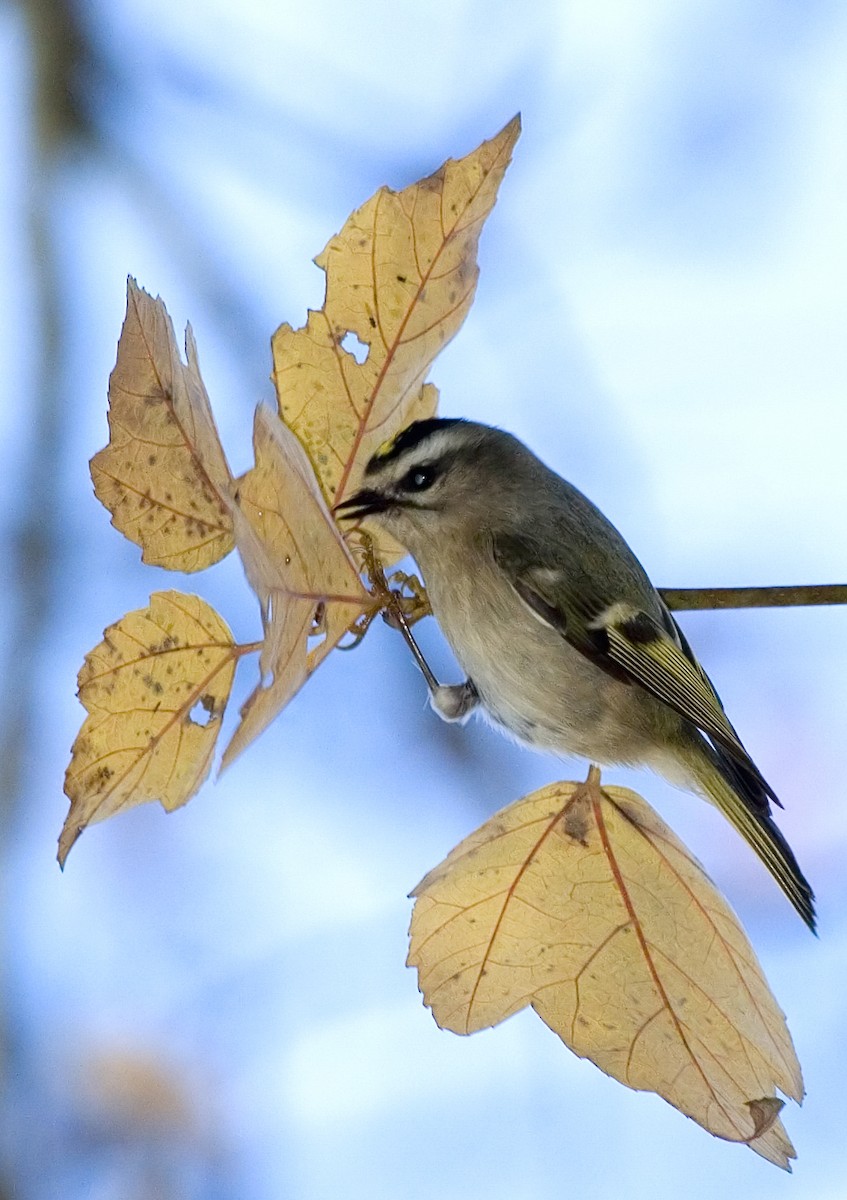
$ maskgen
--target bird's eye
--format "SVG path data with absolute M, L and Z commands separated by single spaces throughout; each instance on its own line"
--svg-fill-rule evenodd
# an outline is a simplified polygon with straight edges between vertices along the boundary
M 405 491 L 418 492 L 428 489 L 435 481 L 437 474 L 435 467 L 431 465 L 422 465 L 410 469 L 401 481 L 400 485 Z

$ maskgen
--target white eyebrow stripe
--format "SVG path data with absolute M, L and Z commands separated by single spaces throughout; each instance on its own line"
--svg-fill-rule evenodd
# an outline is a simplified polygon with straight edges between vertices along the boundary
M 456 439 L 450 436 L 450 429 L 436 431 L 413 446 L 405 448 L 395 457 L 387 457 L 383 460 L 376 459 L 367 474 L 375 475 L 381 472 L 398 478 L 407 471 L 411 464 L 436 464 L 453 452 L 457 447 Z

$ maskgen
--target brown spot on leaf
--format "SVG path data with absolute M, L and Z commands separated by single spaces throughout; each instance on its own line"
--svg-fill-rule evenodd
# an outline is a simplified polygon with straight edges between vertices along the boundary
M 160 695 L 163 693 L 164 689 L 163 685 L 154 678 L 152 674 L 148 674 L 142 677 L 143 684 L 155 695 Z
M 568 838 L 584 847 L 588 847 L 588 836 L 592 825 L 590 803 L 588 796 L 578 794 L 566 806 L 561 817 L 561 827 Z

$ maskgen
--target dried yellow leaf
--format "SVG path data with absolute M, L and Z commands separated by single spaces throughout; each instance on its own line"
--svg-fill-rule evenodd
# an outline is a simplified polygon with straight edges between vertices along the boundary
M 408 964 L 417 967 L 423 997 L 440 1026 L 464 1034 L 496 1024 L 529 1004 L 572 1050 L 634 1089 L 654 1091 L 717 1136 L 744 1143 L 786 1170 L 794 1152 L 779 1118 L 775 1087 L 799 1102 L 804 1094 L 800 1069 L 784 1019 L 736 917 L 684 846 L 641 798 L 625 788 L 601 787 L 594 767 L 586 784 L 561 783 L 545 787 L 500 812 L 451 852 L 416 888 Z
M 89 713 L 75 741 L 64 789 L 72 804 L 59 841 L 59 860 L 62 866 L 71 847 L 86 826 L 146 801 L 159 800 L 169 812 L 187 802 L 206 778 L 232 684 L 238 650 L 226 625 L 210 606 L 196 596 L 171 591 L 152 594 L 148 608 L 129 613 L 105 631 L 104 641 L 88 654 L 79 675 L 79 698 Z
M 478 275 L 476 256 L 480 231 L 493 206 L 521 126 L 517 116 L 496 136 L 459 161 L 449 160 L 435 173 L 397 193 L 384 186 L 350 218 L 315 261 L 326 273 L 326 298 L 323 310 L 310 312 L 306 326 L 297 330 L 284 323 L 273 337 L 274 377 L 282 417 L 305 446 L 331 508 L 358 488 L 363 467 L 377 447 L 413 420 L 434 415 L 437 391 L 423 380 L 435 356 L 459 329 L 472 303 Z M 349 334 L 360 342 L 358 356 L 342 346 Z M 387 553 L 383 533 L 383 558 L 397 558 L 398 552 Z
M 257 409 L 254 426 L 255 466 L 240 480 L 232 504 L 236 541 L 249 582 L 261 602 L 265 635 L 260 662 L 261 680 L 242 709 L 242 720 L 224 754 L 223 765 L 228 765 L 274 718 L 360 615 L 378 604 L 363 587 L 357 567 L 327 507 L 307 455 L 291 431 L 269 409 Z
M 191 326 L 186 329 L 187 365 L 182 362 L 169 316 L 161 299 L 154 299 L 128 279 L 126 316 L 118 345 L 117 362 L 109 381 L 109 444 L 91 459 L 91 473 L 96 495 L 111 512 L 113 525 L 142 548 L 142 558 L 147 563 L 185 572 L 199 571 L 224 557 L 233 547 L 232 523 L 224 497 L 232 481 L 200 372 Z

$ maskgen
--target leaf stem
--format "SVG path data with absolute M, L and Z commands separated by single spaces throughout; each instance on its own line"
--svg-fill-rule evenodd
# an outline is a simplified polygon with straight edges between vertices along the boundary
M 260 652 L 264 644 L 263 640 L 251 643 L 237 644 L 233 646 L 233 654 L 237 659 L 251 653 Z

